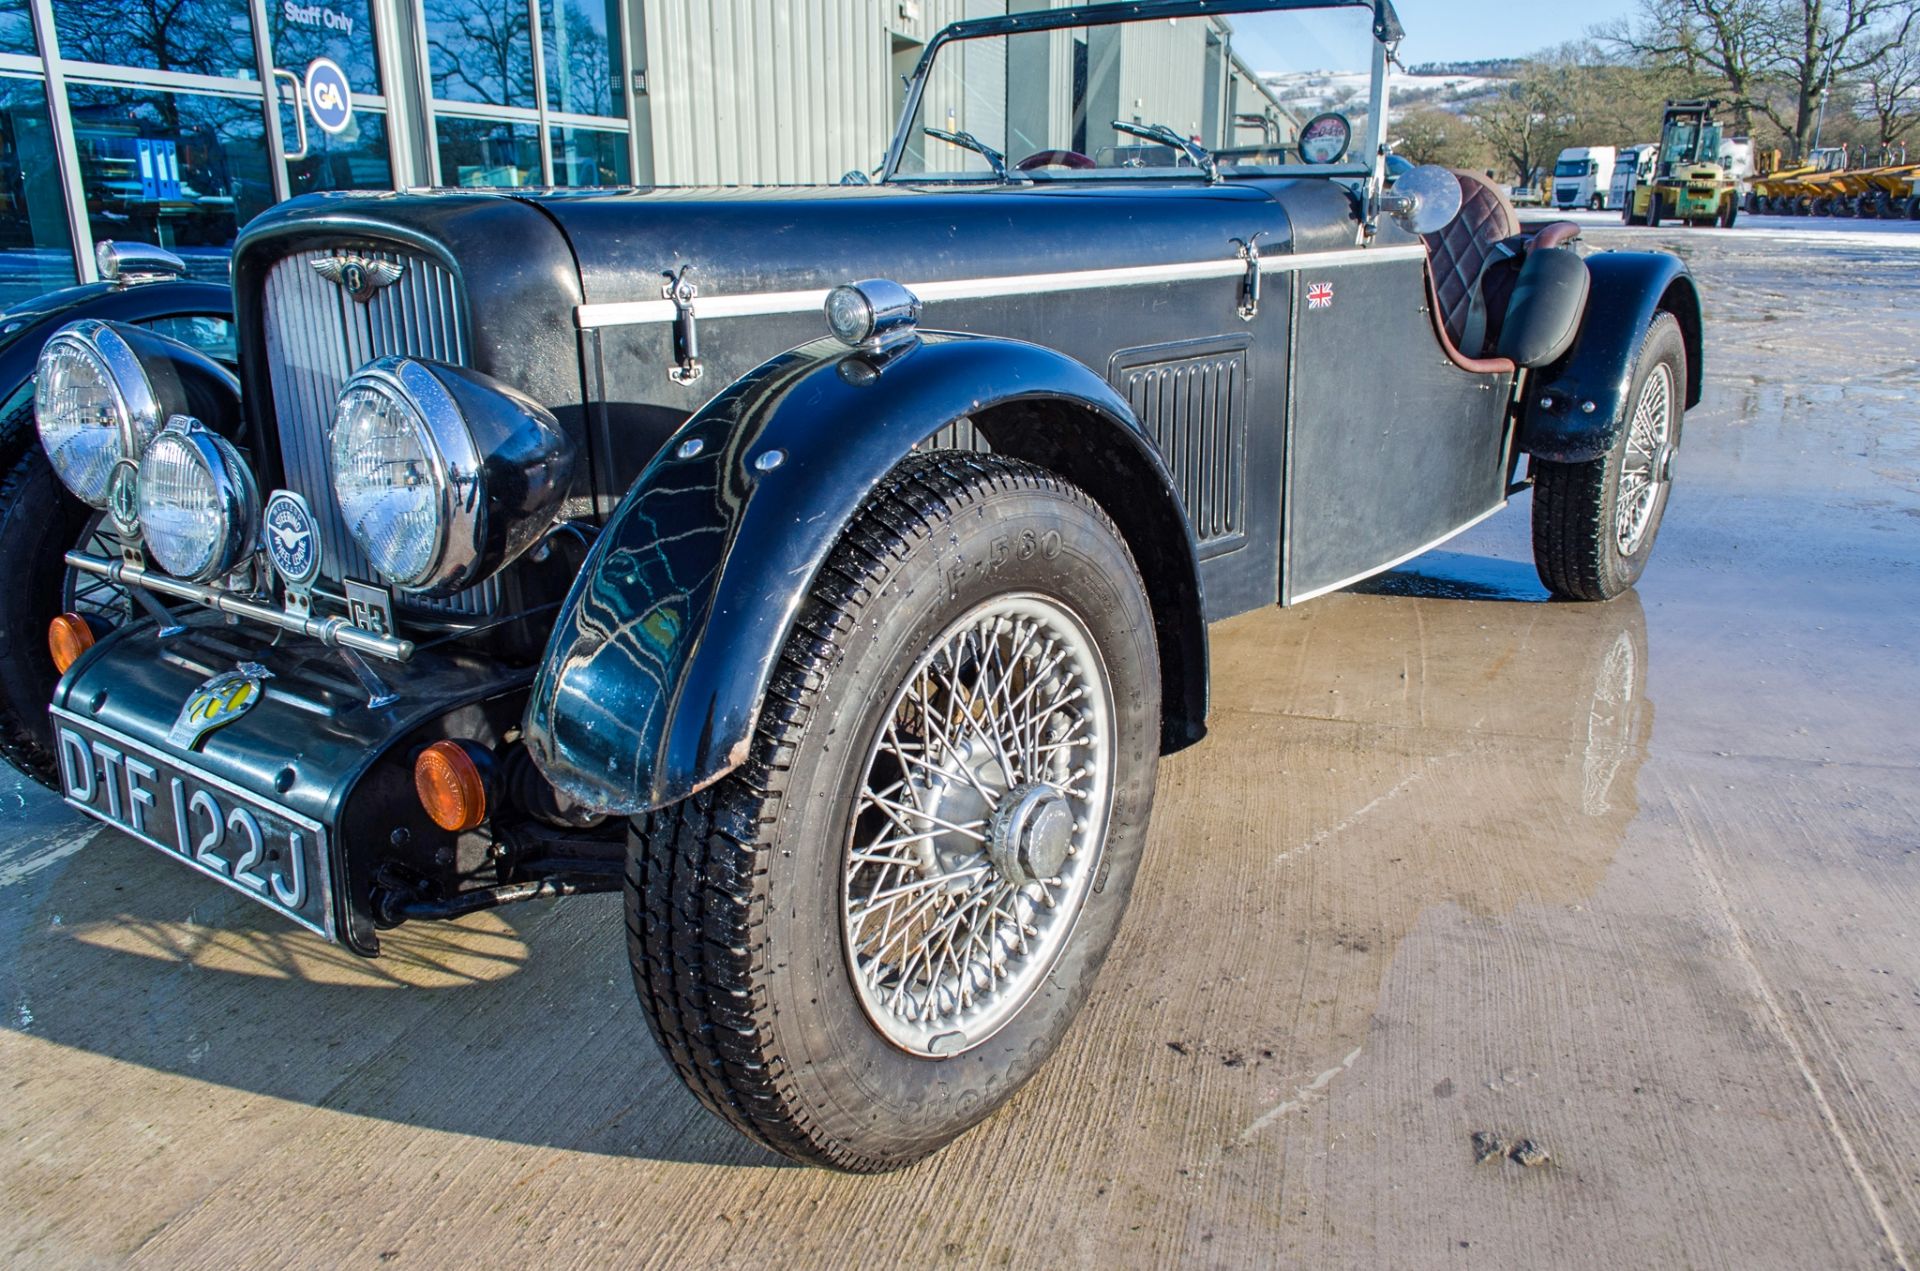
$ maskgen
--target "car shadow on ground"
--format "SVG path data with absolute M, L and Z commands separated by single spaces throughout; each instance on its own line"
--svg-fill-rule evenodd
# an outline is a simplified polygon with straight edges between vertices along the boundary
M 619 897 L 597 896 L 511 907 L 449 923 L 413 923 L 386 934 L 384 957 L 368 962 L 278 920 L 127 838 L 88 825 L 41 792 L 19 796 L 35 828 L 0 888 L 0 979 L 10 1006 L 2 1026 L 37 1040 L 183 1078 L 333 1112 L 531 1146 L 686 1163 L 771 1167 L 786 1163 L 737 1135 L 697 1105 L 652 1042 L 629 984 Z M 1382 702 L 1404 691 L 1405 646 L 1417 643 L 1426 703 L 1454 702 L 1464 729 L 1544 737 L 1565 769 L 1570 816 L 1631 818 L 1633 778 L 1650 737 L 1645 620 L 1636 597 L 1601 606 L 1533 606 L 1546 596 L 1527 565 L 1458 553 L 1435 553 L 1322 606 L 1250 619 L 1256 626 L 1223 635 L 1216 691 L 1269 693 L 1259 668 L 1283 622 L 1305 621 L 1339 652 L 1342 677 Z M 1272 713 L 1309 715 L 1275 690 Z

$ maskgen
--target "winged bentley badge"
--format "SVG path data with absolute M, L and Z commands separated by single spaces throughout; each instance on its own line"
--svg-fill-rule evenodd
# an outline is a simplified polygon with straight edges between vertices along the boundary
M 354 301 L 363 304 L 369 302 L 378 291 L 392 284 L 404 274 L 406 267 L 403 263 L 346 255 L 338 255 L 311 260 L 312 266 L 319 274 L 341 286 Z

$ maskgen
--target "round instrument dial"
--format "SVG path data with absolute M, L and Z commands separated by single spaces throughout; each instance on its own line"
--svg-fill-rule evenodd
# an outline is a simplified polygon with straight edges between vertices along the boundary
M 1341 114 L 1329 112 L 1320 115 L 1309 121 L 1299 133 L 1298 147 L 1303 160 L 1309 164 L 1324 165 L 1336 163 L 1346 157 L 1352 138 L 1352 126 L 1349 120 Z

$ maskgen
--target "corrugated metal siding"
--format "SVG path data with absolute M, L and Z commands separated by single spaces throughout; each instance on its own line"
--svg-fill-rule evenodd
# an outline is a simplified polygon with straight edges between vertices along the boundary
M 832 183 L 852 169 L 873 169 L 884 155 L 895 125 L 892 37 L 924 43 L 950 22 L 1007 12 L 1006 0 L 920 0 L 917 19 L 903 19 L 896 0 L 647 0 L 645 26 L 656 182 L 669 185 Z M 989 139 L 1005 131 L 997 118 L 960 124 Z M 1016 2 L 1019 9 L 1051 6 Z M 944 119 L 944 106 L 929 121 Z
M 338 249 L 309 250 L 291 254 L 274 265 L 265 284 L 266 341 L 279 443 L 286 487 L 305 496 L 320 522 L 324 550 L 323 577 L 336 583 L 346 576 L 371 580 L 377 576 L 348 533 L 332 493 L 325 445 L 338 393 L 351 373 L 378 357 L 401 353 L 462 365 L 468 362 L 468 339 L 456 280 L 442 264 L 419 253 L 353 248 L 355 257 L 400 263 L 406 272 L 362 305 L 314 268 L 314 261 L 337 254 Z M 477 588 L 426 607 L 450 613 L 485 614 L 498 607 L 498 582 L 492 579 Z

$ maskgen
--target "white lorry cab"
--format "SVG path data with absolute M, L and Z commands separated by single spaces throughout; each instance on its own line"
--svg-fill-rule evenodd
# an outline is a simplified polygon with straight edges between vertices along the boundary
M 1658 143 L 1645 143 L 1622 148 L 1618 152 L 1607 204 L 1608 209 L 1626 208 L 1637 184 L 1651 179 L 1658 156 Z
M 1608 196 L 1613 183 L 1616 155 L 1614 147 L 1579 147 L 1565 149 L 1561 153 L 1555 167 L 1553 188 L 1554 205 L 1562 209 L 1584 208 L 1600 211 L 1608 205 Z

